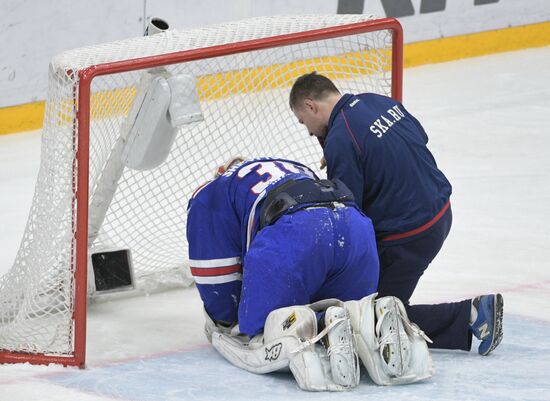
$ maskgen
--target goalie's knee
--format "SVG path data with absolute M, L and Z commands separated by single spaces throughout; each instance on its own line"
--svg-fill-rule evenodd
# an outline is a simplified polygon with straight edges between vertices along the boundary
M 357 354 L 354 345 L 351 326 L 348 315 L 340 301 L 336 300 L 327 300 L 306 306 L 295 306 L 284 308 L 271 312 L 265 326 L 264 337 L 273 341 L 279 336 L 290 336 L 298 338 L 300 342 L 300 346 L 292 352 L 296 355 L 290 361 L 290 368 L 299 385 L 303 389 L 317 391 L 339 391 L 355 387 L 359 381 L 359 366 Z M 323 318 L 325 325 L 324 329 L 319 334 L 316 312 L 327 311 Z M 324 337 L 328 339 L 326 348 L 318 343 Z
M 264 333 L 256 336 L 251 339 L 247 336 L 237 334 L 233 331 L 211 330 L 213 346 L 228 360 L 236 366 L 255 373 L 266 373 L 287 368 L 302 347 L 302 343 L 315 336 L 317 332 L 315 312 L 305 306 L 294 306 L 274 310 L 267 317 L 264 327 Z
M 264 327 L 264 341 L 269 342 L 285 336 L 295 337 L 299 339 L 309 339 L 314 337 L 317 333 L 317 319 L 314 311 L 306 306 L 291 306 L 273 310 L 267 317 Z

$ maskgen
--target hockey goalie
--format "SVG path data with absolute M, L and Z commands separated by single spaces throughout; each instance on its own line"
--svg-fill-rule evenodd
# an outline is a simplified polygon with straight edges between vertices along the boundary
M 265 158 L 248 160 L 234 158 L 216 170 L 215 178 L 195 191 L 188 205 L 187 235 L 191 270 L 204 305 L 206 320 L 206 335 L 220 354 L 234 365 L 254 373 L 264 373 L 290 369 L 301 389 L 313 391 L 340 391 L 353 388 L 359 384 L 361 360 L 375 384 L 386 385 L 411 383 L 432 377 L 433 369 L 424 333 L 408 319 L 403 304 L 395 297 L 375 298 L 379 272 L 378 258 L 372 221 L 358 210 L 351 193 L 340 181 L 321 180 L 306 166 L 289 160 Z

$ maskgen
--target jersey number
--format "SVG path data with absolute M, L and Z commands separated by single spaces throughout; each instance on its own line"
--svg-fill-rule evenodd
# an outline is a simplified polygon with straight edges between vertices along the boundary
M 260 176 L 267 175 L 263 179 L 251 188 L 252 192 L 259 195 L 262 192 L 272 183 L 280 179 L 290 173 L 303 173 L 313 177 L 313 175 L 308 170 L 294 164 L 282 161 L 275 162 L 265 161 L 260 162 L 255 162 L 247 165 L 238 171 L 238 176 L 242 178 L 253 172 Z

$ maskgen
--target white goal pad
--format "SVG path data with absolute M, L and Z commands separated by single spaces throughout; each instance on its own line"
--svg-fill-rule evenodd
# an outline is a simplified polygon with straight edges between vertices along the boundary
M 427 379 L 433 376 L 434 370 L 432 360 L 426 342 L 430 341 L 418 327 L 409 321 L 404 307 L 401 301 L 395 297 L 384 297 L 376 299 L 376 293 L 357 301 L 345 301 L 345 306 L 350 315 L 355 336 L 359 355 L 371 378 L 376 384 L 385 385 L 407 384 Z
M 328 327 L 319 334 L 317 327 L 317 318 L 314 310 L 307 306 L 292 306 L 278 309 L 271 312 L 267 317 L 263 333 L 250 339 L 246 336 L 231 334 L 223 330 L 214 330 L 211 337 L 214 348 L 230 362 L 234 365 L 253 373 L 265 373 L 290 369 L 300 388 L 309 391 L 344 391 L 356 386 L 359 380 L 359 368 L 356 364 L 357 370 L 354 383 L 344 385 L 335 381 L 332 370 L 333 366 L 326 349 L 318 342 L 337 326 Z

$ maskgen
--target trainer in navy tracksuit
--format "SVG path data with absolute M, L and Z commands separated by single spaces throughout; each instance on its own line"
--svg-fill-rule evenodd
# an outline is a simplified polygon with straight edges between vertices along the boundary
M 409 305 L 409 300 L 422 274 L 440 250 L 451 228 L 452 214 L 449 201 L 452 189 L 450 183 L 438 168 L 432 155 L 426 146 L 428 138 L 421 124 L 400 103 L 388 97 L 369 93 L 357 95 L 345 94 L 333 108 L 329 121 L 327 135 L 322 143 L 327 164 L 329 179 L 339 178 L 352 190 L 356 201 L 373 221 L 380 260 L 380 276 L 378 290 L 380 296 L 393 295 L 398 297 L 405 303 L 411 321 L 416 322 L 434 342 L 431 347 L 438 348 L 470 350 L 471 336 L 469 329 L 471 300 L 435 305 Z

